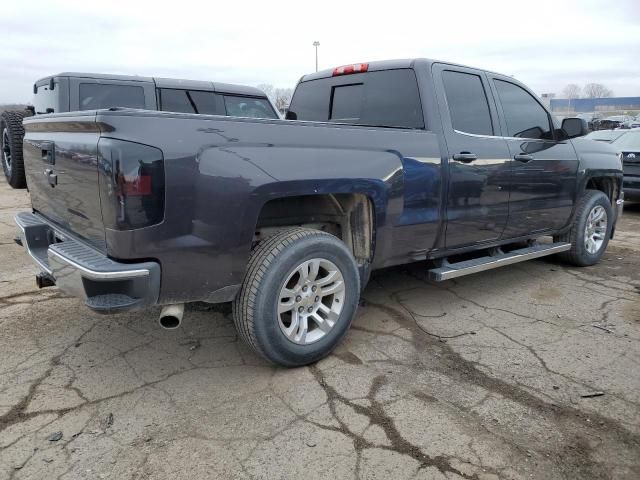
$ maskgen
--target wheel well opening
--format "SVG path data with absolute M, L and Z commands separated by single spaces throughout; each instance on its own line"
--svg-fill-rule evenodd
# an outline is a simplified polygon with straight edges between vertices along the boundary
M 601 191 L 607 195 L 611 203 L 617 198 L 617 190 L 618 186 L 614 179 L 607 177 L 594 177 L 589 179 L 586 185 L 586 189 L 591 190 L 597 190 Z
M 287 227 L 300 226 L 325 231 L 334 235 L 341 239 L 352 252 L 358 264 L 362 265 L 370 261 L 373 255 L 374 235 L 374 215 L 373 204 L 367 196 L 362 194 L 329 194 L 327 195 L 311 195 L 295 196 L 275 199 L 268 202 L 264 205 L 259 215 L 254 235 L 254 243 L 262 240 Z

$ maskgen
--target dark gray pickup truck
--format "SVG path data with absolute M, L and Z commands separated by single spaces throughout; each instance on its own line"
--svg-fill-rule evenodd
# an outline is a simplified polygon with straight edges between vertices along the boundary
M 55 285 L 80 298 L 94 311 L 112 313 L 163 305 L 160 322 L 167 328 L 180 325 L 185 301 L 232 302 L 237 331 L 257 352 L 273 362 L 289 366 L 309 364 L 329 353 L 346 333 L 357 308 L 360 293 L 373 269 L 423 260 L 432 280 L 440 281 L 554 253 L 582 267 L 599 261 L 612 235 L 623 204 L 621 159 L 609 145 L 579 138 L 585 126 L 576 118 L 557 126 L 533 93 L 509 76 L 420 58 L 351 65 L 304 76 L 296 88 L 286 120 L 235 118 L 124 109 L 99 110 L 26 118 L 25 160 L 33 210 L 16 215 L 22 242 L 40 269 L 37 279 L 41 286 Z
M 33 86 L 33 106 L 24 111 L 5 111 L 0 114 L 0 146 L 4 173 L 8 183 L 14 188 L 26 188 L 26 181 L 23 159 L 22 143 L 24 134 L 22 122 L 26 116 L 119 107 L 139 108 L 177 112 L 265 118 L 278 118 L 276 111 L 264 92 L 254 87 L 205 81 L 77 72 L 64 72 L 37 80 Z

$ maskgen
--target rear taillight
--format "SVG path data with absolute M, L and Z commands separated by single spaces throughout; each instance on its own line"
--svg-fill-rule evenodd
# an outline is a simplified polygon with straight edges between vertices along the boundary
M 369 63 L 358 63 L 356 64 L 348 65 L 337 67 L 333 70 L 332 76 L 337 76 L 349 74 L 368 72 Z
M 103 220 L 105 227 L 120 230 L 136 229 L 160 223 L 164 216 L 165 186 L 164 161 L 162 151 L 154 147 L 131 142 L 101 137 L 98 144 L 98 161 L 100 194 Z

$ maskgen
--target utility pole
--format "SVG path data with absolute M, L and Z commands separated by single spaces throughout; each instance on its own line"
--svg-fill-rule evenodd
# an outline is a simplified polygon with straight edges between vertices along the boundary
M 318 47 L 320 46 L 320 42 L 319 41 L 315 41 L 314 40 L 313 45 L 315 48 L 315 67 L 316 73 L 318 70 Z

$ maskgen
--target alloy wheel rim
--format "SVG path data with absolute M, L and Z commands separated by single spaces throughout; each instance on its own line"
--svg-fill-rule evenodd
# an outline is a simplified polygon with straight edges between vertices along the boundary
M 9 144 L 9 138 L 7 129 L 5 128 L 2 133 L 2 146 L 3 160 L 8 172 L 10 172 L 12 163 L 11 152 Z
M 278 300 L 278 321 L 281 330 L 286 337 L 295 344 L 306 345 L 317 342 L 323 338 L 334 328 L 338 321 L 343 308 L 346 290 L 343 276 L 338 267 L 331 261 L 321 258 L 314 258 L 301 263 L 291 270 L 282 286 Z
M 600 251 L 605 240 L 607 228 L 607 214 L 605 209 L 601 206 L 597 204 L 590 212 L 587 218 L 585 229 L 585 249 L 591 254 L 595 254 Z

